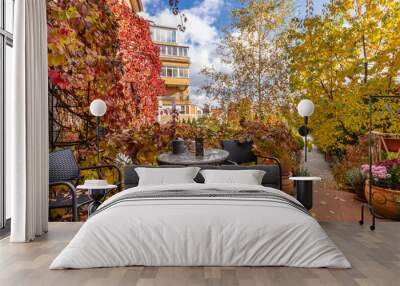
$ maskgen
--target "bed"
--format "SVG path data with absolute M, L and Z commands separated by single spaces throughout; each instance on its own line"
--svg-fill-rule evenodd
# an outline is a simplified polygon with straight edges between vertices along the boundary
M 140 186 L 136 166 L 126 166 L 124 177 L 126 189 L 105 201 L 81 228 L 72 240 L 50 265 L 50 269 L 110 267 L 141 265 L 148 266 L 272 266 L 350 268 L 350 263 L 327 235 L 318 223 L 297 200 L 277 189 L 280 178 L 276 169 L 272 166 L 253 166 L 249 167 L 227 166 L 201 166 L 201 170 L 212 169 L 247 170 L 256 169 L 266 171 L 259 185 L 254 185 L 231 183 L 205 183 L 200 172 L 196 177 L 194 183 Z

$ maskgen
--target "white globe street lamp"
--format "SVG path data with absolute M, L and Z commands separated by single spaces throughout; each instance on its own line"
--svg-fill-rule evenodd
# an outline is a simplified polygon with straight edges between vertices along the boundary
M 308 117 L 312 115 L 314 111 L 315 107 L 312 101 L 307 99 L 304 99 L 300 101 L 297 107 L 298 112 L 300 116 L 304 117 L 304 121 L 305 133 L 304 135 L 305 139 L 305 151 L 304 149 L 305 155 L 305 162 L 307 162 L 307 154 L 308 150 L 307 141 L 308 130 L 307 127 L 308 121 Z
M 297 107 L 298 113 L 303 117 L 308 117 L 312 115 L 314 111 L 315 108 L 313 103 L 311 100 L 305 99 L 300 101 Z
M 92 101 L 90 105 L 90 110 L 91 114 L 97 117 L 101 117 L 102 116 L 106 113 L 107 109 L 107 105 L 106 104 L 103 100 L 99 99 L 96 99 Z
M 90 111 L 92 115 L 96 117 L 96 142 L 97 160 L 99 163 L 100 159 L 99 144 L 100 130 L 100 117 L 101 117 L 105 114 L 107 110 L 107 106 L 105 102 L 100 99 L 96 99 L 91 102 L 90 107 Z

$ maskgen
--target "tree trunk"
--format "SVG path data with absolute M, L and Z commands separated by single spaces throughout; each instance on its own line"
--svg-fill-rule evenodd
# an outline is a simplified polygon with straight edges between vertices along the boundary
M 363 48 L 364 64 L 364 84 L 366 84 L 368 79 L 368 62 L 366 49 L 366 45 L 365 34 L 363 30 L 362 40 Z

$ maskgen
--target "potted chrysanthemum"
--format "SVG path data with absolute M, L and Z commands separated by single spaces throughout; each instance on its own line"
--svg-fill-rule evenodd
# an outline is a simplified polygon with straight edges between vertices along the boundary
M 376 212 L 384 217 L 396 218 L 400 218 L 400 159 L 392 159 L 390 160 L 381 161 L 373 164 L 371 169 L 372 177 L 368 179 L 365 185 L 365 195 L 368 201 L 370 197 L 369 187 L 369 183 L 371 183 L 371 199 L 370 204 L 372 204 Z M 369 165 L 362 165 L 361 170 L 365 176 L 369 176 Z

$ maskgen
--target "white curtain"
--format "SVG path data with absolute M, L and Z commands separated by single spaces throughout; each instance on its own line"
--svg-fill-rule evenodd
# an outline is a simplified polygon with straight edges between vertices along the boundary
M 46 232 L 48 227 L 48 113 L 47 38 L 46 0 L 16 0 L 15 4 L 14 33 L 14 56 L 15 63 L 13 76 L 14 94 L 5 100 L 7 108 L 6 115 L 6 187 L 10 188 L 12 204 L 11 209 L 11 233 L 10 242 L 26 242 L 30 241 Z

